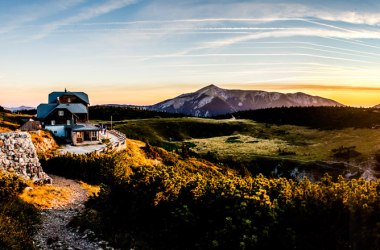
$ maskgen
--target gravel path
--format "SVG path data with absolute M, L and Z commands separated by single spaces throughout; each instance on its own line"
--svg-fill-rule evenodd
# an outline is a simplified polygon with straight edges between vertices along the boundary
M 95 237 L 94 233 L 88 230 L 82 233 L 79 232 L 79 230 L 71 228 L 67 226 L 71 219 L 83 210 L 85 201 L 88 199 L 88 192 L 80 186 L 80 184 L 72 180 L 56 176 L 51 176 L 53 179 L 53 185 L 60 187 L 68 187 L 72 190 L 73 194 L 72 200 L 68 204 L 63 206 L 57 205 L 54 208 L 50 209 L 41 210 L 42 223 L 37 233 L 34 238 L 37 249 L 64 249 L 68 250 L 72 249 L 88 250 L 112 249 L 107 242 L 99 240 Z

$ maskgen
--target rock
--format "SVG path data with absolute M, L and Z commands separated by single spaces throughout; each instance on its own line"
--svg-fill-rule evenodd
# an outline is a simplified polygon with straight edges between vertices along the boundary
M 24 132 L 9 132 L 7 133 L 0 133 L 0 148 L 1 152 L 0 165 L 4 165 L 3 167 L 9 171 L 14 172 L 24 179 L 32 179 L 37 175 L 39 180 L 42 179 L 44 183 L 51 183 L 51 178 L 47 175 L 43 171 L 39 162 L 35 148 L 32 142 L 31 137 L 28 133 Z

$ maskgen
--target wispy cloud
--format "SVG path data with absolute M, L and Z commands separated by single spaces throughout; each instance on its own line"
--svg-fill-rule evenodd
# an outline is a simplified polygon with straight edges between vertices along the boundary
M 380 87 L 357 86 L 343 85 L 337 85 L 329 84 L 331 85 L 313 84 L 277 84 L 273 82 L 280 82 L 278 81 L 274 81 L 277 79 L 272 79 L 268 82 L 270 82 L 274 83 L 269 85 L 267 84 L 254 84 L 249 87 L 254 87 L 260 89 L 280 90 L 284 91 L 299 90 L 306 90 L 304 91 L 310 90 L 341 91 L 380 91 Z M 247 87 L 249 85 L 247 84 L 243 86 Z M 292 79 L 286 78 L 286 80 L 290 80 Z
M 217 41 L 209 42 L 205 43 L 205 47 L 219 47 L 231 45 L 237 43 L 243 42 L 265 38 L 293 37 L 294 36 L 303 37 L 301 36 L 323 37 L 323 38 L 328 37 L 346 39 L 371 39 L 378 39 L 380 36 L 380 31 L 363 30 L 359 30 L 354 32 L 348 32 L 328 30 L 309 28 L 303 28 L 305 29 L 286 31 L 271 31 L 236 37 L 232 38 L 216 40 Z
M 372 61 L 361 60 L 349 58 L 324 55 L 308 53 L 203 53 L 201 54 L 161 54 L 149 56 L 136 56 L 124 55 L 106 56 L 102 58 L 123 58 L 140 59 L 140 61 L 144 61 L 153 59 L 164 58 L 179 58 L 183 57 L 183 58 L 187 57 L 191 58 L 204 57 L 208 58 L 215 57 L 288 57 L 292 56 L 299 57 L 308 57 L 325 59 L 329 59 L 341 61 L 347 61 L 360 63 L 371 64 L 376 64 Z M 377 64 L 380 64 L 378 61 Z
M 44 5 L 36 4 L 31 3 L 27 5 L 18 7 L 16 14 L 12 16 L 12 19 L 8 22 L 3 24 L 0 28 L 0 34 L 8 33 L 24 25 L 28 25 L 32 22 L 51 15 L 55 14 L 59 12 L 64 11 L 80 4 L 86 0 L 56 0 Z
M 60 20 L 46 25 L 41 33 L 33 37 L 33 39 L 40 39 L 46 36 L 50 33 L 58 29 L 63 26 L 73 24 L 84 21 L 103 15 L 107 14 L 111 12 L 125 7 L 129 5 L 135 4 L 139 0 L 111 0 L 99 5 L 95 5 L 81 10 L 80 12 L 75 15 L 70 16 Z
M 273 19 L 291 19 L 311 17 L 334 22 L 345 22 L 355 24 L 380 25 L 380 13 L 373 8 L 376 3 L 363 2 L 362 4 L 354 1 L 342 1 L 338 3 L 335 1 L 325 1 L 323 5 L 313 1 L 300 1 L 297 3 L 290 1 L 272 2 L 264 3 L 261 1 L 247 1 L 237 2 L 233 1 L 220 3 L 219 1 L 211 2 L 205 2 L 196 6 L 190 6 L 187 4 L 179 4 L 175 5 L 167 3 L 164 1 L 154 1 L 146 9 L 146 13 L 153 18 L 158 18 L 157 14 L 166 11 L 171 14 L 166 16 L 171 19 L 198 17 L 199 20 L 203 20 L 199 13 L 208 13 L 207 20 L 217 19 L 220 17 L 231 18 L 238 17 L 242 20 L 252 18 L 250 17 Z

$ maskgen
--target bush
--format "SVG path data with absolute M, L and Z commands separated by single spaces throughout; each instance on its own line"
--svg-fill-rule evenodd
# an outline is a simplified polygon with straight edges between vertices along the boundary
M 379 249 L 380 241 L 377 236 L 380 232 L 380 200 L 379 196 L 380 182 L 367 182 L 362 179 L 346 181 L 341 177 L 334 181 L 327 174 L 319 181 L 313 183 L 306 179 L 299 182 L 284 178 L 266 178 L 261 175 L 254 177 L 244 177 L 189 157 L 185 162 L 173 154 L 166 155 L 165 151 L 149 148 L 150 154 L 158 154 L 164 159 L 170 160 L 170 166 L 160 165 L 131 165 L 130 173 L 122 178 L 115 176 L 103 187 L 99 197 L 94 197 L 88 202 L 86 211 L 76 219 L 75 224 L 91 228 L 105 237 L 117 247 L 122 248 L 155 249 L 296 249 Z
M 9 174 L 0 173 L 0 249 L 34 249 L 32 236 L 35 231 L 34 225 L 40 222 L 37 210 L 32 206 L 22 201 L 18 196 L 26 186 L 24 182 L 17 176 Z
M 89 153 L 91 154 L 79 155 L 75 155 L 69 154 L 57 156 L 50 158 L 44 158 L 40 159 L 41 165 L 45 172 L 73 179 L 81 180 L 93 184 L 98 184 L 109 181 L 109 178 L 115 176 L 123 175 L 123 173 L 116 174 L 119 171 L 124 171 L 125 166 L 120 166 L 124 161 L 120 160 L 123 156 L 122 153 L 103 154 Z
M 0 171 L 0 200 L 4 200 L 12 198 L 14 198 L 23 191 L 23 189 L 27 186 L 19 177 L 15 175 L 2 173 Z

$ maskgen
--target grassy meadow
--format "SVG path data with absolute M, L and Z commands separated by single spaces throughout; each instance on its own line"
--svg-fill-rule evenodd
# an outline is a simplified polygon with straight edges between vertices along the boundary
M 114 123 L 114 128 L 126 133 L 127 137 L 146 141 L 155 145 L 173 144 L 180 147 L 183 142 L 188 142 L 194 151 L 200 154 L 215 153 L 221 158 L 234 157 L 248 161 L 257 156 L 265 156 L 306 161 L 338 160 L 333 151 L 342 148 L 351 148 L 357 152 L 346 159 L 342 156 L 341 160 L 363 160 L 377 153 L 380 148 L 380 129 L 362 128 L 348 128 L 333 130 L 322 130 L 290 125 L 274 125 L 246 120 L 235 120 L 231 119 L 219 120 L 196 118 L 153 118 L 138 120 L 127 120 Z

